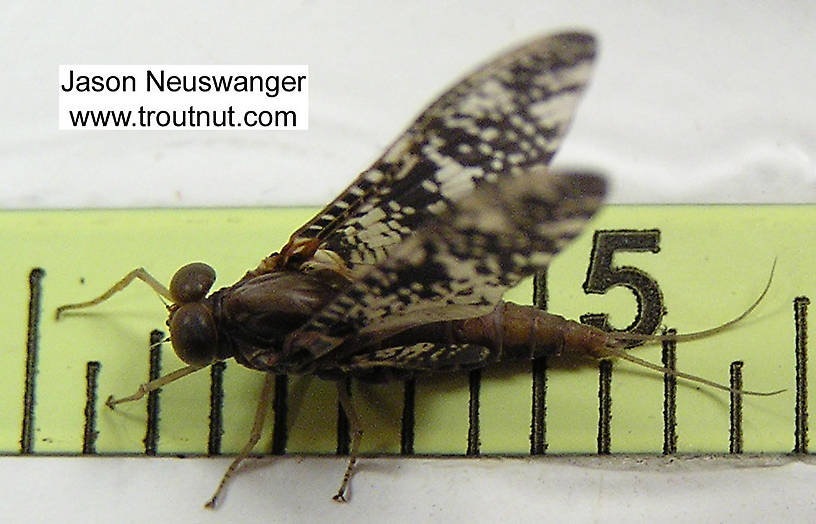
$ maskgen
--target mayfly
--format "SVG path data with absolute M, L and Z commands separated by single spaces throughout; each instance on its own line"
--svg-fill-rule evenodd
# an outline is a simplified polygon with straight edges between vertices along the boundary
M 271 254 L 235 284 L 207 295 L 215 280 L 215 270 L 203 263 L 188 264 L 176 272 L 167 288 L 142 268 L 136 269 L 95 300 L 60 307 L 56 314 L 100 304 L 138 278 L 170 302 L 168 323 L 173 349 L 187 366 L 139 387 L 134 395 L 107 402 L 109 406 L 141 398 L 145 394 L 218 361 L 229 359 L 267 373 L 249 442 L 231 464 L 207 506 L 213 507 L 228 479 L 259 440 L 275 374 L 312 374 L 341 383 L 345 377 L 376 382 L 405 379 L 423 373 L 476 369 L 494 363 L 570 353 L 592 358 L 618 356 L 662 372 L 671 372 L 621 351 L 634 338 L 622 333 L 608 333 L 534 308 L 502 301 L 503 293 L 523 278 L 546 267 L 554 255 L 576 236 L 600 206 L 605 193 L 605 180 L 589 173 L 554 174 L 546 168 L 568 128 L 578 99 L 586 85 L 595 56 L 595 39 L 587 33 L 568 32 L 539 38 L 484 65 L 453 86 L 426 109 L 371 167 L 360 174 L 345 191 L 292 235 L 281 251 Z M 349 462 L 335 500 L 344 501 L 362 437 L 361 426 L 345 387 L 338 387 L 339 401 L 351 424 L 352 440 Z M 722 388 L 728 388 L 678 372 L 671 373 Z

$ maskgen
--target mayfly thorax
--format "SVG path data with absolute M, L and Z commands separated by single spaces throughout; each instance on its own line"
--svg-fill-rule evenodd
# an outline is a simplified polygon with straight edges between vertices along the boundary
M 538 309 L 502 301 L 504 292 L 525 277 L 547 267 L 553 256 L 578 235 L 603 201 L 606 185 L 602 177 L 586 173 L 555 174 L 546 167 L 562 140 L 590 74 L 595 55 L 595 40 L 589 33 L 567 32 L 540 38 L 499 57 L 471 73 L 433 102 L 371 167 L 361 173 L 344 192 L 292 235 L 288 243 L 233 285 L 209 293 L 215 279 L 214 269 L 200 262 L 178 269 L 168 288 L 139 267 L 95 300 L 59 307 L 57 315 L 103 302 L 138 278 L 170 302 L 168 324 L 172 346 L 187 366 L 142 386 L 132 396 L 108 400 L 108 406 L 141 398 L 144 394 L 220 360 L 233 358 L 244 366 L 267 373 L 250 440 L 230 466 L 208 506 L 213 506 L 227 480 L 259 439 L 274 374 L 312 374 L 340 382 L 347 377 L 378 382 L 412 377 L 416 374 L 475 369 L 494 363 L 568 353 L 590 358 L 618 357 L 717 387 L 724 387 L 632 357 L 622 350 L 632 340 L 658 340 L 666 337 L 605 332 Z M 352 440 L 349 464 L 335 499 L 344 499 L 363 432 L 345 387 L 338 387 L 339 400 L 351 423 Z

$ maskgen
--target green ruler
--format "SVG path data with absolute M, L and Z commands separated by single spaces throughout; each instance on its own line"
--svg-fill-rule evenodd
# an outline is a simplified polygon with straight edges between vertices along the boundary
M 582 315 L 606 313 L 612 326 L 624 328 L 639 314 L 634 292 L 624 285 L 610 286 L 608 278 L 621 280 L 636 290 L 645 285 L 620 268 L 631 267 L 659 289 L 666 312 L 661 324 L 682 333 L 716 326 L 738 315 L 759 296 L 776 258 L 776 270 L 769 292 L 755 312 L 732 329 L 703 340 L 677 344 L 674 354 L 659 345 L 632 349 L 635 355 L 660 364 L 662 358 L 675 359 L 677 369 L 724 383 L 741 381 L 747 390 L 787 390 L 773 397 L 742 397 L 679 381 L 674 386 L 660 374 L 619 361 L 612 366 L 541 361 L 385 385 L 352 384 L 353 396 L 365 427 L 362 453 L 432 455 L 562 453 L 783 453 L 807 451 L 807 299 L 816 293 L 812 261 L 816 259 L 816 206 L 765 205 L 761 206 L 610 206 L 590 223 L 586 232 L 558 256 L 536 289 L 550 311 L 578 320 Z M 165 330 L 165 308 L 149 287 L 137 283 L 98 307 L 54 321 L 55 307 L 95 297 L 133 268 L 142 266 L 166 283 L 178 267 L 190 261 L 206 261 L 219 272 L 215 287 L 232 284 L 266 255 L 282 247 L 291 232 L 312 215 L 312 209 L 209 209 L 205 210 L 49 211 L 0 212 L 0 280 L 5 298 L 0 302 L 1 370 L 0 449 L 4 454 L 230 454 L 246 442 L 263 376 L 231 361 L 169 385 L 148 399 L 107 410 L 104 398 L 129 394 L 153 372 L 168 372 L 181 366 L 168 343 L 150 352 L 151 331 Z M 334 385 L 310 377 L 278 377 L 275 402 L 258 453 L 334 453 L 345 446 Z M 510 292 L 509 300 L 531 304 L 534 292 L 531 280 Z M 584 293 L 585 282 L 593 280 L 600 292 Z

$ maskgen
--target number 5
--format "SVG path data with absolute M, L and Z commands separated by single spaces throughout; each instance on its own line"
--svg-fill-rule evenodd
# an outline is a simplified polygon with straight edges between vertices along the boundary
M 619 251 L 642 252 L 649 251 L 653 253 L 659 253 L 660 231 L 656 229 L 650 230 L 599 230 L 594 233 L 593 246 L 586 280 L 582 286 L 586 294 L 604 294 L 614 286 L 622 285 L 631 290 L 635 296 L 637 303 L 637 313 L 633 322 L 625 328 L 620 330 L 613 328 L 609 323 L 607 313 L 592 313 L 580 316 L 583 323 L 592 325 L 608 331 L 621 331 L 645 334 L 653 334 L 658 328 L 665 313 L 662 293 L 655 279 L 645 272 L 634 267 L 626 266 L 616 267 L 612 265 L 614 252 Z M 641 343 L 633 343 L 626 346 L 632 347 Z

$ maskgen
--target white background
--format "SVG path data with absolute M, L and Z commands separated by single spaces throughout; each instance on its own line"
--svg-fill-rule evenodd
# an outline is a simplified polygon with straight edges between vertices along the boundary
M 720 2 L 699 7 L 680 1 L 652 2 L 503 1 L 437 2 L 418 0 L 410 3 L 360 2 L 353 6 L 330 2 L 218 2 L 42 3 L 22 2 L 4 6 L 0 24 L 0 208 L 173 207 L 324 204 L 391 141 L 429 100 L 462 74 L 499 51 L 537 35 L 563 28 L 587 28 L 599 36 L 601 51 L 594 79 L 556 164 L 600 167 L 614 182 L 614 202 L 816 202 L 816 105 L 811 101 L 816 89 L 816 11 L 808 2 Z M 286 521 L 379 519 L 414 521 L 428 517 L 459 520 L 470 514 L 477 520 L 644 520 L 655 516 L 705 521 L 802 519 L 813 512 L 813 468 L 803 465 L 713 472 L 703 463 L 684 469 L 594 467 L 524 461 L 432 462 L 391 459 L 365 465 L 355 480 L 355 502 L 343 508 L 328 501 L 344 463 L 331 459 L 287 460 L 248 469 L 235 483 L 222 509 L 215 515 L 198 510 L 225 466 L 225 461 L 179 460 L 0 458 L 0 505 L 4 518 L 115 518 L 128 521 Z M 168 132 L 61 132 L 57 130 L 57 65 L 70 63 L 245 64 L 308 64 L 310 68 L 310 127 L 308 131 Z
M 601 50 L 594 79 L 556 164 L 586 164 L 602 168 L 614 181 L 614 202 L 710 201 L 815 201 L 816 177 L 814 165 L 816 106 L 812 101 L 816 88 L 816 9 L 806 2 L 720 2 L 693 9 L 688 2 L 623 2 L 610 9 L 606 2 L 540 1 L 415 2 L 394 8 L 387 2 L 358 3 L 359 7 L 341 7 L 329 2 L 192 2 L 171 4 L 135 2 L 124 8 L 118 3 L 71 2 L 38 7 L 28 2 L 6 7 L 0 21 L 3 71 L 0 105 L 0 153 L 3 167 L 0 208 L 296 205 L 326 203 L 377 156 L 433 97 L 464 73 L 499 52 L 532 37 L 566 27 L 590 28 L 599 38 Z M 310 68 L 310 129 L 306 132 L 277 131 L 103 132 L 68 133 L 57 131 L 57 65 L 70 63 L 237 64 L 308 64 Z

